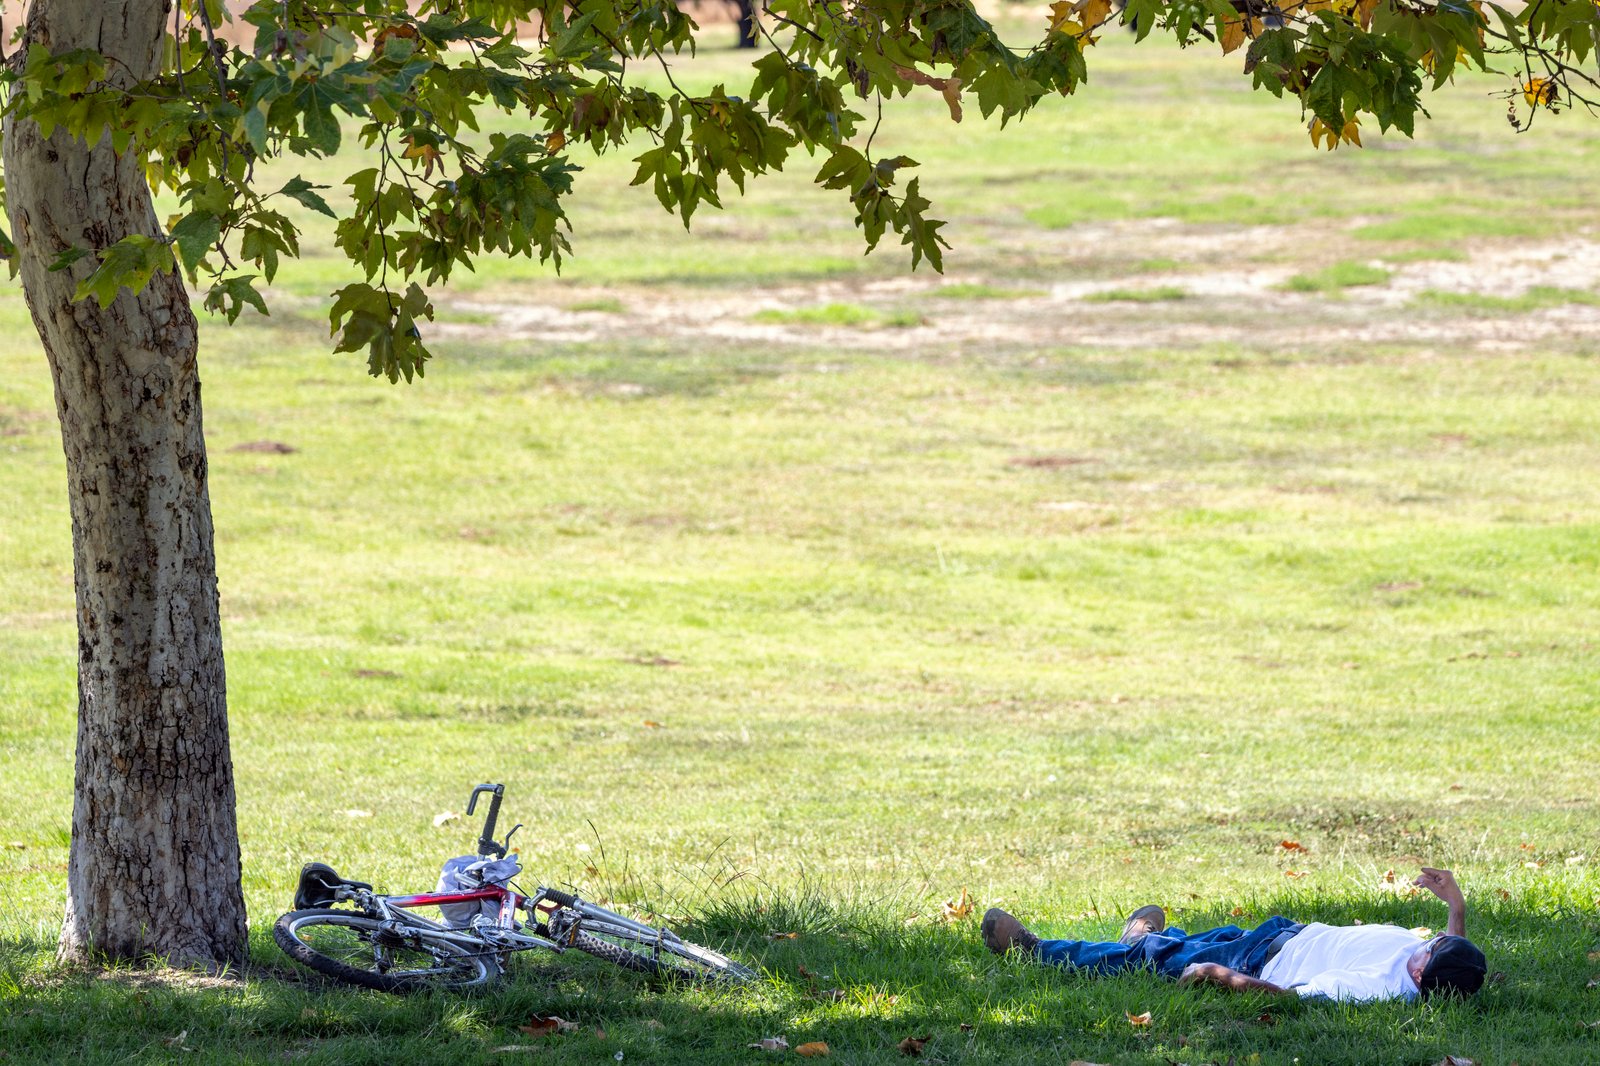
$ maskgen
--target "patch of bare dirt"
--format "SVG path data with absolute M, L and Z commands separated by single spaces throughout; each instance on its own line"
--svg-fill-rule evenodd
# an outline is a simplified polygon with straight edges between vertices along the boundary
M 1026 282 L 1035 291 L 1005 299 L 941 298 L 941 287 L 963 282 L 1021 286 L 1017 280 L 929 274 L 777 284 L 758 288 L 618 287 L 620 310 L 576 310 L 541 302 L 456 301 L 454 307 L 493 324 L 448 323 L 434 328 L 447 335 L 556 343 L 656 340 L 927 354 L 1038 348 L 1163 349 L 1229 345 L 1285 350 L 1409 346 L 1438 351 L 1511 350 L 1542 344 L 1600 341 L 1600 307 L 1574 302 L 1517 313 L 1416 306 L 1413 301 L 1426 291 L 1515 298 L 1536 287 L 1593 291 L 1600 282 L 1600 242 L 1585 236 L 1546 242 L 1485 242 L 1459 261 L 1388 262 L 1347 234 L 1361 219 L 1340 225 L 1217 227 L 1157 219 L 1098 223 L 1030 235 L 1024 258 L 1040 262 L 1040 273 Z M 921 324 L 869 328 L 755 320 L 760 311 L 796 311 L 837 303 L 922 312 Z M 1391 272 L 1388 282 L 1329 293 L 1287 292 L 1284 282 L 1342 259 L 1372 262 Z M 1147 301 L 1085 299 L 1114 291 L 1181 288 L 1183 299 Z M 1177 265 L 1157 272 L 1138 268 L 1152 261 Z

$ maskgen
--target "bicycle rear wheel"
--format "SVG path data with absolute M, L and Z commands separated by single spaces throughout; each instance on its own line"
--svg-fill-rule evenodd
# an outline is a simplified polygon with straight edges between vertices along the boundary
M 353 912 L 318 908 L 290 912 L 280 917 L 274 925 L 274 938 L 283 950 L 296 961 L 337 980 L 381 991 L 403 993 L 428 988 L 470 988 L 485 985 L 499 973 L 493 955 L 472 953 L 431 930 L 406 928 L 394 930 L 393 925 Z

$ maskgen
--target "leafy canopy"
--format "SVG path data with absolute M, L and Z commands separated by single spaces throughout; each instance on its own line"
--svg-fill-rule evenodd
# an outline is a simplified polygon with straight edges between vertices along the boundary
M 1540 0 L 1509 8 L 1483 0 L 1132 0 L 1115 13 L 1109 0 L 1056 0 L 1028 48 L 1014 48 L 965 0 L 770 0 L 763 9 L 767 49 L 754 60 L 749 86 L 691 95 L 671 80 L 673 57 L 693 51 L 697 26 L 672 0 L 316 0 L 259 0 L 237 16 L 254 34 L 249 47 L 226 47 L 214 31 L 227 14 L 219 0 L 181 0 L 159 76 L 134 85 L 115 75 L 116 59 L 85 50 L 59 53 L 29 42 L 7 70 L 8 110 L 41 126 L 139 154 L 153 188 L 172 190 L 181 205 L 163 237 L 133 235 L 105 248 L 63 248 L 53 267 L 81 272 L 78 297 L 108 302 L 125 286 L 137 292 L 156 272 L 182 268 L 192 282 L 207 280 L 206 307 L 234 321 L 246 305 L 266 314 L 261 288 L 299 248 L 299 230 L 281 208 L 290 199 L 328 218 L 357 279 L 333 293 L 330 320 L 337 351 L 366 352 L 371 372 L 394 381 L 422 373 L 429 355 L 419 323 L 433 316 L 426 290 L 484 254 L 536 256 L 559 265 L 572 236 L 563 203 L 579 170 L 568 154 L 578 144 L 600 152 L 640 144 L 635 179 L 688 225 L 700 206 L 720 207 L 727 188 L 786 165 L 799 150 L 820 162 L 815 181 L 843 195 L 870 251 L 889 233 L 937 270 L 946 242 L 905 156 L 875 151 L 877 121 L 886 106 L 916 90 L 940 92 L 958 122 L 966 99 L 1003 125 L 1051 95 L 1070 95 L 1087 77 L 1086 53 L 1112 23 L 1236 53 L 1254 87 L 1299 99 L 1314 144 L 1359 144 L 1362 119 L 1411 134 L 1425 79 L 1438 87 L 1461 65 L 1504 73 L 1510 122 L 1522 129 L 1538 111 L 1584 104 L 1600 84 L 1582 70 L 1600 31 L 1597 0 Z M 364 147 L 343 215 L 301 177 L 270 189 L 257 180 L 256 163 L 281 156 L 332 156 L 351 135 Z M 480 118 L 488 108 L 526 119 L 522 133 L 481 136 Z M 640 66 L 667 71 L 666 92 L 640 84 Z M 2 232 L 0 254 L 16 255 Z

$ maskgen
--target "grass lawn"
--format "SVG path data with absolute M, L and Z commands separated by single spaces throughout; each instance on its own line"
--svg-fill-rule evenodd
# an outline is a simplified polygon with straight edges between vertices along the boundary
M 1291 109 L 1247 93 L 1236 64 L 1106 35 L 1085 94 L 1006 131 L 950 124 L 936 92 L 886 121 L 878 144 L 923 162 L 924 188 L 952 219 L 948 278 L 907 277 L 894 250 L 866 259 L 836 196 L 808 189 L 805 165 L 685 234 L 629 182 L 626 156 L 590 162 L 575 209 L 579 256 L 560 280 L 534 263 L 486 263 L 439 299 L 438 362 L 411 388 L 370 381 L 360 360 L 328 354 L 323 294 L 344 280 L 326 231 L 311 231 L 271 316 L 203 327 L 203 360 L 253 969 L 241 983 L 181 974 L 63 974 L 51 966 L 68 845 L 76 681 L 70 534 L 49 377 L 19 293 L 0 304 L 0 774 L 12 799 L 0 816 L 0 1062 L 751 1063 L 790 1059 L 746 1047 L 766 1037 L 827 1042 L 841 1063 L 902 1062 L 901 1039 L 928 1036 L 923 1062 L 1435 1064 L 1448 1053 L 1487 1063 L 1592 1064 L 1600 1054 L 1600 821 L 1595 677 L 1600 664 L 1600 381 L 1592 255 L 1600 129 L 1569 115 L 1517 138 L 1475 80 L 1435 97 L 1417 142 L 1367 135 L 1366 151 L 1314 152 Z M 270 940 L 302 861 L 320 859 L 389 890 L 422 889 L 476 838 L 466 819 L 432 824 L 487 780 L 504 780 L 528 878 L 673 918 L 685 933 L 762 967 L 767 980 L 737 995 L 659 986 L 587 961 L 525 957 L 492 994 L 401 999 L 302 981 Z M 1114 936 L 1132 906 L 1161 901 L 1189 928 L 1289 912 L 1304 919 L 1442 926 L 1443 907 L 1399 890 L 1421 862 L 1457 869 L 1495 978 L 1475 1002 L 1349 1008 L 1179 990 L 1139 976 L 1094 982 L 987 954 L 976 917 L 998 903 L 1052 936 Z M 1487 265 L 1512 261 L 1559 274 L 1489 290 Z M 705 86 L 729 76 L 739 57 L 710 50 L 683 75 Z M 536 1013 L 580 1021 L 578 1033 L 534 1039 L 518 1031 Z M 940 905 L 966 890 L 974 913 L 946 921 Z

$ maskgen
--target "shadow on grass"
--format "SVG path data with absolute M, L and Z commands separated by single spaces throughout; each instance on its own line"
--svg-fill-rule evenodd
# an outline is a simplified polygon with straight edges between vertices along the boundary
M 716 904 L 683 932 L 763 967 L 761 982 L 728 992 L 648 980 L 587 958 L 535 954 L 515 961 L 504 984 L 485 993 L 394 996 L 347 989 L 290 968 L 262 927 L 254 933 L 251 970 L 236 981 L 174 972 L 61 972 L 48 966 L 50 944 L 34 939 L 0 944 L 0 1043 L 12 1061 L 377 1063 L 577 1062 L 738 1063 L 777 1061 L 747 1045 L 782 1034 L 791 1046 L 826 1041 L 833 1060 L 854 1063 L 907 1061 L 897 1046 L 907 1037 L 928 1038 L 921 1060 L 948 1063 L 1294 1063 L 1436 1063 L 1448 1053 L 1486 1062 L 1589 1063 L 1600 1053 L 1600 1034 L 1579 1025 L 1596 1012 L 1586 953 L 1599 946 L 1600 925 L 1578 897 L 1534 890 L 1476 906 L 1471 932 L 1486 947 L 1495 977 L 1474 1000 L 1350 1006 L 1183 989 L 1145 973 L 1097 979 L 986 952 L 977 939 L 976 914 L 950 924 L 920 919 L 908 925 L 891 901 L 835 902 L 812 890 L 790 895 L 761 891 Z M 1440 921 L 1438 903 L 1386 894 L 1332 899 L 1291 893 L 1245 901 L 1241 916 L 1220 905 L 1175 915 L 1189 928 L 1253 922 L 1274 913 L 1333 923 L 1389 921 L 1407 927 Z M 550 1013 L 579 1024 L 566 1035 L 534 1038 L 517 1028 Z M 1070 934 L 1105 936 L 1102 922 Z M 1148 1025 L 1129 1021 L 1149 1011 Z

